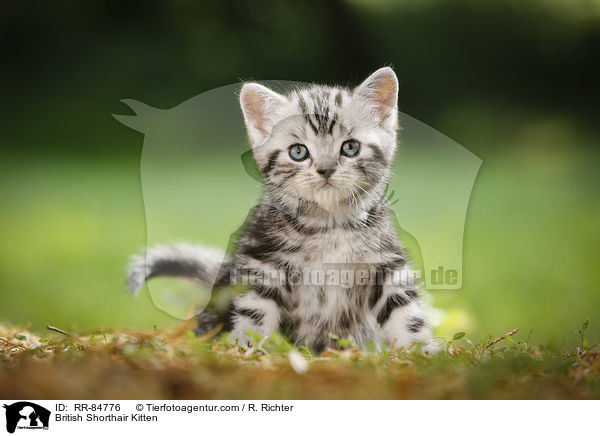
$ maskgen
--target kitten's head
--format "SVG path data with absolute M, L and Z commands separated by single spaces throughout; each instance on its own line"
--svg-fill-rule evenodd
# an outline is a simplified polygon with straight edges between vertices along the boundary
M 380 199 L 388 177 L 396 146 L 398 82 L 392 68 L 381 68 L 353 90 L 315 85 L 283 96 L 257 83 L 247 83 L 242 87 L 240 101 L 254 157 L 263 174 L 268 189 L 284 205 L 312 204 L 330 213 L 348 213 L 351 208 L 369 208 Z

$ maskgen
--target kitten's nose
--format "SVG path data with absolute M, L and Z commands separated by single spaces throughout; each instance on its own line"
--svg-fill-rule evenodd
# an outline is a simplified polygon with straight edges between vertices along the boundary
M 317 169 L 317 172 L 325 178 L 325 180 L 328 180 L 335 171 L 335 168 L 320 168 L 322 169 Z

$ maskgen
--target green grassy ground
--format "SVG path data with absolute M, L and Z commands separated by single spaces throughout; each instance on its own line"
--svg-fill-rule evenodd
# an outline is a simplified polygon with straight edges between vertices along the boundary
M 443 310 L 437 333 L 447 338 L 456 331 L 465 331 L 474 338 L 519 328 L 524 332 L 532 331 L 531 342 L 573 345 L 577 338 L 572 332 L 586 318 L 594 319 L 600 307 L 600 276 L 595 269 L 600 250 L 600 210 L 595 161 L 584 153 L 512 148 L 486 156 L 471 198 L 464 239 L 464 287 L 458 291 L 434 291 L 433 304 Z M 14 323 L 31 323 L 33 331 L 41 331 L 48 324 L 73 329 L 113 326 L 146 328 L 174 326 L 179 322 L 154 307 L 146 291 L 134 299 L 124 291 L 124 271 L 130 255 L 145 244 L 145 215 L 140 186 L 137 155 L 130 153 L 120 160 L 94 159 L 84 162 L 63 157 L 59 159 L 12 157 L 0 161 L 0 202 L 3 206 L 0 222 L 2 241 L 0 248 L 0 319 Z M 166 242 L 181 238 L 224 247 L 230 235 L 244 219 L 260 188 L 242 169 L 238 153 L 206 159 L 200 175 L 194 162 L 173 162 L 164 180 L 180 180 L 183 173 L 200 179 L 202 186 L 170 185 L 156 195 L 167 203 L 175 201 L 173 193 L 192 199 L 189 215 L 173 217 L 166 212 L 153 217 L 154 239 Z M 592 323 L 588 333 L 597 342 L 600 336 L 600 323 Z M 210 182 L 217 178 L 228 181 L 215 188 Z
M 251 347 L 228 346 L 223 340 L 195 338 L 184 324 L 176 329 L 147 331 L 104 329 L 66 334 L 53 331 L 40 338 L 25 330 L 0 326 L 0 382 L 2 398 L 73 399 L 264 399 L 596 399 L 600 398 L 600 353 L 583 346 L 563 350 L 528 345 L 527 338 L 500 337 L 495 341 L 488 337 L 474 344 L 466 337 L 458 338 L 436 356 L 422 355 L 415 346 L 410 350 L 386 350 L 364 353 L 353 348 L 329 350 L 315 357 L 308 350 L 293 348 L 283 337 L 257 338 Z

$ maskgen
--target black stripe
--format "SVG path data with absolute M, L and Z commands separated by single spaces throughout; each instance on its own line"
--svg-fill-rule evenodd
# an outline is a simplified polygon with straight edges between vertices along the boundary
M 318 114 L 314 114 L 314 116 L 317 122 L 318 128 L 319 133 L 324 133 L 327 129 L 328 120 L 327 116 L 323 115 L 324 114 L 316 113 Z
M 274 256 L 278 251 L 280 243 L 271 236 L 264 234 L 258 234 L 257 232 L 255 240 L 247 244 L 240 248 L 240 254 L 245 255 L 260 261 L 267 261 L 272 260 Z
M 303 97 L 300 95 L 298 96 L 299 100 L 299 108 L 304 117 L 306 122 L 309 124 L 313 131 L 315 135 L 318 135 L 318 130 L 316 126 L 314 124 L 308 112 L 308 107 L 306 102 Z
M 419 318 L 412 318 L 408 326 L 408 330 L 413 333 L 417 333 L 421 330 L 425 323 L 423 319 Z
M 268 163 L 267 164 L 263 170 L 263 172 L 265 175 L 269 173 L 273 168 L 275 164 L 277 158 L 281 151 L 282 150 L 276 150 L 272 152 L 271 152 L 268 159 Z
M 330 124 L 328 128 L 328 134 L 331 135 L 333 131 L 333 129 L 338 119 L 337 113 L 331 117 Z
M 376 284 L 374 285 L 372 289 L 371 294 L 369 297 L 369 304 L 370 308 L 374 308 L 382 296 L 383 292 L 383 283 L 378 281 L 379 279 L 377 276 L 380 272 L 378 271 L 376 275 L 376 280 L 377 280 Z
M 286 274 L 284 287 L 288 293 L 292 293 L 292 289 L 291 285 L 289 281 L 289 276 L 290 272 L 288 271 Z
M 326 342 L 324 338 L 318 338 L 312 343 L 310 348 L 312 349 L 313 353 L 317 354 L 318 355 L 325 350 L 326 344 Z
M 340 90 L 335 97 L 335 103 L 337 106 L 341 106 L 342 104 L 343 98 L 343 94 Z
M 405 292 L 408 297 L 412 299 L 414 299 L 418 297 L 418 292 L 415 290 L 406 290 Z
M 313 131 L 316 136 L 317 134 L 318 136 L 319 132 L 318 128 L 314 125 L 312 120 L 309 114 L 306 114 L 305 117 L 306 122 L 309 124 Z
M 387 263 L 379 264 L 378 269 L 386 271 L 390 271 L 390 272 L 402 267 L 406 264 L 406 260 L 404 258 L 402 253 L 398 252 L 394 254 L 396 254 L 397 258 L 396 259 L 388 262 Z
M 368 147 L 372 150 L 374 157 L 374 159 L 383 165 L 386 165 L 387 163 L 385 159 L 384 155 L 381 149 L 377 145 L 373 144 L 367 144 Z
M 246 227 L 245 234 L 248 238 L 239 246 L 238 253 L 241 255 L 246 255 L 260 261 L 269 261 L 274 259 L 280 248 L 282 242 L 273 231 L 273 227 L 271 222 L 264 218 L 264 211 L 261 214 L 256 216 L 254 220 Z
M 355 167 L 364 174 L 367 181 L 373 184 L 377 181 L 381 173 L 379 165 L 372 165 L 374 164 L 369 165 L 369 169 L 373 169 L 370 172 L 364 162 L 358 159 L 355 163 Z
M 223 326 L 226 331 L 230 331 L 234 329 L 234 325 L 235 305 L 233 300 L 230 300 L 229 302 L 227 311 L 225 316 L 224 317 L 224 326 Z
M 265 315 L 263 313 L 257 310 L 253 309 L 242 308 L 238 308 L 237 310 L 236 308 L 236 313 L 242 316 L 244 316 L 252 319 L 258 323 L 260 323 Z
M 281 293 L 279 289 L 275 287 L 263 286 L 262 285 L 255 288 L 255 293 L 260 297 L 265 299 L 269 299 L 275 302 L 279 306 L 284 307 L 284 301 L 282 297 Z
M 282 176 L 286 176 L 286 179 L 295 175 L 299 172 L 297 168 L 292 168 L 290 169 L 280 169 L 274 170 L 271 174 L 272 177 Z
M 193 330 L 196 336 L 201 336 L 206 334 L 210 332 L 221 320 L 218 314 L 214 310 L 206 307 L 203 311 L 194 316 L 196 323 L 196 328 Z
M 389 319 L 392 313 L 396 308 L 406 306 L 410 301 L 408 298 L 400 294 L 396 294 L 389 296 L 384 306 L 380 312 L 377 318 L 377 322 L 382 325 Z
M 235 266 L 234 262 L 230 260 L 223 262 L 220 267 L 217 277 L 213 285 L 214 288 L 222 287 L 231 285 L 232 271 L 234 270 Z
M 300 112 L 304 115 L 306 115 L 308 111 L 307 108 L 306 102 L 305 101 L 301 95 L 298 96 L 299 100 L 299 108 Z
M 160 259 L 152 263 L 151 270 L 146 279 L 148 280 L 158 276 L 169 276 L 192 277 L 202 277 L 204 274 L 202 267 L 198 262 L 192 260 L 178 259 Z
M 297 330 L 299 323 L 298 319 L 287 314 L 283 313 L 280 323 L 280 330 L 289 336 L 293 337 L 296 330 Z
M 292 254 L 300 252 L 303 248 L 302 245 L 298 245 L 291 243 L 287 242 L 289 243 L 285 243 L 281 248 L 281 251 L 284 253 Z
M 285 220 L 296 232 L 309 236 L 314 235 L 327 230 L 326 228 L 316 227 L 309 227 L 302 224 L 294 217 L 286 213 L 282 213 L 282 215 Z
M 350 314 L 346 311 L 344 311 L 341 315 L 339 319 L 339 325 L 340 327 L 344 332 L 350 329 L 352 321 L 351 320 Z
M 364 225 L 368 226 L 366 227 L 371 227 L 377 224 L 382 218 L 383 211 L 377 206 L 379 205 L 376 205 L 368 211 L 368 214 L 364 221 Z
M 318 298 L 319 298 L 319 302 L 322 306 L 323 305 L 326 303 L 326 297 L 325 290 L 323 286 L 322 285 L 319 289 Z

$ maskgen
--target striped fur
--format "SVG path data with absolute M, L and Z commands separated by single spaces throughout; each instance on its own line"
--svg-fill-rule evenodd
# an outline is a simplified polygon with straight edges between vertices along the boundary
M 396 148 L 397 120 L 397 79 L 391 68 L 381 68 L 354 90 L 314 85 L 283 96 L 255 83 L 245 84 L 239 97 L 255 159 L 264 176 L 265 190 L 262 201 L 239 241 L 234 258 L 225 261 L 221 273 L 199 248 L 191 258 L 182 259 L 179 252 L 151 251 L 150 261 L 142 271 L 141 262 L 131 270 L 130 282 L 135 289 L 146 279 L 161 274 L 181 275 L 196 278 L 206 283 L 223 284 L 227 276 L 240 278 L 238 272 L 252 271 L 260 277 L 252 289 L 233 301 L 231 313 L 233 328 L 230 337 L 246 342 L 248 328 L 265 335 L 278 331 L 286 332 L 296 344 L 308 344 L 317 352 L 334 345 L 329 334 L 352 338 L 360 345 L 383 342 L 406 347 L 415 342 L 425 342 L 430 352 L 436 348 L 427 323 L 426 308 L 416 285 L 397 280 L 410 272 L 404 251 L 398 242 L 389 214 L 385 190 Z M 288 150 L 294 144 L 306 145 L 309 155 L 304 161 L 294 161 Z M 340 152 L 344 141 L 353 141 L 361 146 L 357 155 L 349 157 Z

